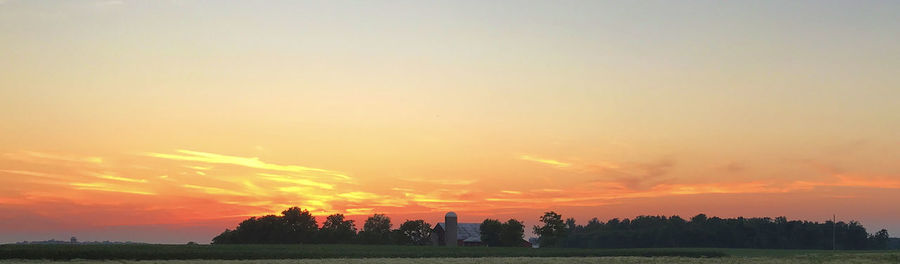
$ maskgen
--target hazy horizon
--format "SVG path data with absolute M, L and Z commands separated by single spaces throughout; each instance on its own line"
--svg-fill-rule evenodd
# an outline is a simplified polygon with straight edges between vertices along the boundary
M 529 228 L 544 211 L 553 210 L 584 223 L 593 217 L 604 219 L 649 215 L 777 217 L 824 222 L 836 213 L 839 221 L 859 220 L 871 233 L 885 227 L 894 238 L 900 233 L 900 110 L 900 1 L 374 1 L 0 1 L 0 181 L 0 243 L 45 239 L 116 240 L 175 243 L 204 242 L 248 216 L 278 213 L 292 205 L 308 209 L 322 222 L 327 214 L 344 213 L 358 224 L 372 213 L 388 213 L 396 224 L 408 218 L 436 223 L 447 210 L 459 213 L 461 222 L 479 222 L 486 217 L 524 220 Z

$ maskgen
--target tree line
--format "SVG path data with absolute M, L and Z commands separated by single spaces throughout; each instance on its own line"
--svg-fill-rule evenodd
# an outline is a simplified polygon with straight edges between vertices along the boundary
M 524 245 L 525 240 L 523 240 L 524 234 L 524 223 L 515 219 L 510 219 L 504 223 L 496 219 L 485 219 L 480 225 L 480 237 L 483 245 L 495 247 L 519 247 Z
M 354 220 L 345 219 L 344 214 L 334 214 L 327 216 L 323 224 L 319 227 L 315 216 L 311 215 L 308 210 L 292 207 L 282 212 L 280 216 L 276 215 L 268 215 L 260 217 L 252 217 L 243 221 L 234 229 L 227 229 L 222 233 L 212 239 L 213 244 L 333 244 L 344 243 L 420 245 L 430 244 L 431 225 L 422 220 L 408 220 L 402 223 L 398 229 L 392 229 L 391 219 L 383 214 L 376 214 L 368 218 L 363 225 L 363 229 L 358 231 Z
M 639 216 L 632 219 L 612 219 L 602 223 L 595 217 L 585 225 L 576 224 L 573 218 L 563 219 L 561 215 L 551 211 L 544 214 L 539 220 L 542 224 L 533 227 L 534 234 L 538 236 L 541 247 L 614 248 L 704 247 L 740 248 L 789 249 L 839 249 L 888 249 L 889 233 L 884 229 L 870 235 L 858 221 L 840 222 L 827 221 L 823 223 L 806 221 L 788 220 L 784 217 L 768 218 L 730 218 L 708 217 L 703 213 L 686 220 L 678 216 Z
M 227 229 L 222 233 L 212 239 L 212 244 L 366 244 L 431 245 L 432 225 L 422 220 L 406 220 L 396 229 L 392 229 L 393 225 L 390 218 L 383 214 L 375 214 L 367 218 L 363 225 L 362 230 L 357 230 L 354 220 L 345 219 L 344 214 L 334 214 L 327 216 L 324 223 L 319 227 L 316 217 L 309 212 L 298 207 L 293 207 L 284 211 L 279 215 L 268 215 L 260 217 L 252 217 L 243 221 L 234 229 Z M 481 225 L 481 237 L 485 240 L 485 245 L 494 246 L 521 246 L 524 235 L 524 223 L 514 219 L 502 223 L 498 220 L 492 219 L 486 219 Z
M 577 224 L 573 218 L 563 219 L 562 215 L 551 211 L 543 214 L 539 219 L 540 225 L 532 226 L 540 247 L 608 248 L 714 247 L 733 248 L 794 249 L 885 249 L 893 245 L 885 228 L 870 235 L 859 222 L 817 222 L 788 220 L 784 217 L 768 218 L 730 218 L 708 217 L 704 214 L 699 214 L 687 220 L 677 216 L 639 216 L 632 219 L 611 219 L 605 222 L 593 218 L 585 225 Z M 279 214 L 245 219 L 234 229 L 228 229 L 211 240 L 215 244 L 290 244 L 294 243 L 321 244 L 372 244 L 431 245 L 432 225 L 422 220 L 406 220 L 394 230 L 390 218 L 383 214 L 375 214 L 367 218 L 361 230 L 357 230 L 354 220 L 347 219 L 341 214 L 328 215 L 320 228 L 315 217 L 305 210 L 293 206 Z M 482 244 L 486 246 L 524 246 L 524 223 L 514 218 L 504 222 L 495 219 L 486 219 L 480 225 Z

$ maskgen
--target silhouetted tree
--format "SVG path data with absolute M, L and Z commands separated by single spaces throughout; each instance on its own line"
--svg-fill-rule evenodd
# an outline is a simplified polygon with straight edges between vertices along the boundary
M 344 215 L 342 214 L 333 214 L 328 216 L 319 232 L 320 243 L 348 243 L 353 241 L 356 236 L 357 231 L 353 220 L 345 220 Z
M 252 217 L 243 221 L 233 230 L 226 229 L 223 233 L 213 239 L 213 244 L 246 243 L 316 243 L 315 236 L 318 229 L 315 218 L 308 211 L 293 207 L 282 212 L 282 216 L 270 215 L 259 217 Z
M 391 228 L 392 226 L 390 218 L 382 214 L 375 214 L 367 219 L 364 224 L 363 230 L 359 233 L 359 237 L 362 243 L 369 244 L 389 244 L 391 241 Z
M 870 243 L 869 248 L 874 249 L 889 249 L 889 244 L 890 238 L 887 229 L 882 229 L 869 237 Z
M 234 237 L 235 232 L 229 229 L 227 229 L 212 239 L 212 244 L 229 244 L 236 243 Z
M 397 239 L 397 243 L 403 245 L 427 245 L 431 243 L 430 239 L 432 228 L 431 230 L 431 225 L 422 220 L 408 220 L 401 224 L 397 231 L 399 235 Z
M 835 236 L 838 249 L 875 249 L 882 248 L 882 241 L 889 241 L 887 231 L 868 235 L 862 225 L 855 221 L 833 223 L 829 221 L 823 223 L 804 221 L 790 221 L 784 217 L 768 218 L 730 218 L 708 217 L 702 213 L 687 221 L 677 216 L 668 217 L 662 216 L 639 216 L 632 219 L 611 219 L 604 223 L 594 218 L 586 226 L 567 224 L 568 235 L 561 244 L 566 247 L 611 248 L 688 247 L 774 248 L 781 249 L 831 249 L 832 224 L 836 231 Z
M 268 215 L 258 218 L 252 217 L 240 223 L 236 229 L 234 238 L 236 243 L 288 243 L 287 229 L 285 227 L 283 222 L 280 217 L 273 215 Z
M 540 239 L 540 243 L 541 247 L 554 247 L 559 246 L 562 239 L 566 237 L 566 226 L 562 219 L 562 216 L 552 211 L 545 213 L 539 220 L 544 226 L 533 226 L 534 234 L 538 235 Z
M 292 207 L 282 212 L 283 217 L 282 218 L 284 225 L 285 237 L 282 239 L 278 239 L 279 242 L 286 243 L 311 243 L 315 242 L 315 237 L 318 227 L 315 217 L 310 214 L 308 210 L 303 210 L 298 207 Z
M 577 228 L 576 221 L 574 218 L 567 218 L 565 221 L 566 229 L 570 231 L 574 231 Z
M 500 241 L 501 246 L 514 247 L 521 246 L 524 240 L 524 224 L 517 220 L 513 219 L 509 219 L 508 221 L 502 224 L 501 229 L 500 237 L 501 243 Z
M 708 217 L 704 214 L 697 214 L 688 221 L 678 216 L 639 216 L 632 219 L 611 219 L 603 223 L 595 217 L 585 225 L 578 225 L 572 217 L 564 221 L 561 215 L 551 211 L 540 217 L 541 226 L 534 226 L 534 233 L 539 236 L 538 242 L 544 247 L 628 248 L 681 247 L 712 247 L 798 249 L 831 249 L 833 234 L 837 249 L 883 249 L 898 246 L 899 240 L 893 240 L 884 229 L 870 235 L 859 222 L 827 222 L 793 221 L 784 217 L 768 218 L 730 218 Z M 342 214 L 334 214 L 327 217 L 320 230 L 317 225 L 316 218 L 307 211 L 293 206 L 278 215 L 251 217 L 239 223 L 235 229 L 227 229 L 212 239 L 213 244 L 230 244 L 237 243 L 254 244 L 277 243 L 344 243 L 352 241 L 356 228 L 352 220 L 346 220 Z M 406 221 L 396 230 L 391 230 L 390 218 L 382 214 L 375 214 L 367 219 L 357 241 L 367 244 L 384 244 L 395 243 L 411 245 L 428 244 L 431 226 L 422 220 Z M 488 219 L 481 224 L 483 241 L 490 246 L 519 246 L 524 236 L 524 224 L 513 219 L 501 224 L 498 220 Z
M 480 225 L 480 236 L 482 243 L 488 246 L 501 246 L 501 240 L 502 224 L 499 220 L 493 219 L 485 219 Z

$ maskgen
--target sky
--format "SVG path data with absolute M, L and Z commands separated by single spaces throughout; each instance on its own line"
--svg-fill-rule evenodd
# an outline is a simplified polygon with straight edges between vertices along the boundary
M 36 1 L 0 0 L 0 243 L 51 239 L 108 240 L 164 243 L 209 242 L 212 237 L 248 217 L 279 213 L 292 205 L 307 209 L 323 221 L 325 216 L 340 212 L 360 223 L 375 212 L 389 215 L 396 225 L 407 219 L 423 219 L 434 224 L 448 211 L 458 212 L 461 222 L 516 218 L 532 226 L 543 212 L 552 210 L 583 223 L 596 216 L 601 220 L 647 215 L 785 217 L 792 219 L 859 221 L 872 232 L 885 228 L 894 236 L 900 235 L 900 73 L 900 1 L 158 1 Z

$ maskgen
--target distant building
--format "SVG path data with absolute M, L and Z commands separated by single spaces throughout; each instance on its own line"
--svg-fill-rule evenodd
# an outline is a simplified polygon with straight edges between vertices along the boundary
M 523 246 L 526 246 L 535 248 L 539 248 L 540 246 L 540 242 L 539 238 L 534 237 L 529 239 L 527 240 L 529 241 L 525 241 L 529 244 L 523 244 Z
M 445 222 L 437 223 L 432 230 L 431 239 L 434 246 L 447 246 L 451 247 L 458 246 L 487 246 L 481 241 L 480 223 L 458 223 L 458 218 L 456 213 L 452 212 L 448 212 L 445 216 Z M 538 247 L 532 243 L 538 241 L 528 241 L 522 238 L 520 247 Z
M 480 223 L 458 223 L 457 215 L 453 212 L 448 212 L 445 216 L 445 222 L 438 223 L 432 230 L 432 244 L 438 246 L 483 246 L 480 235 Z
M 70 243 L 75 244 L 77 244 L 78 243 L 77 238 L 73 236 L 73 237 L 70 238 Z

